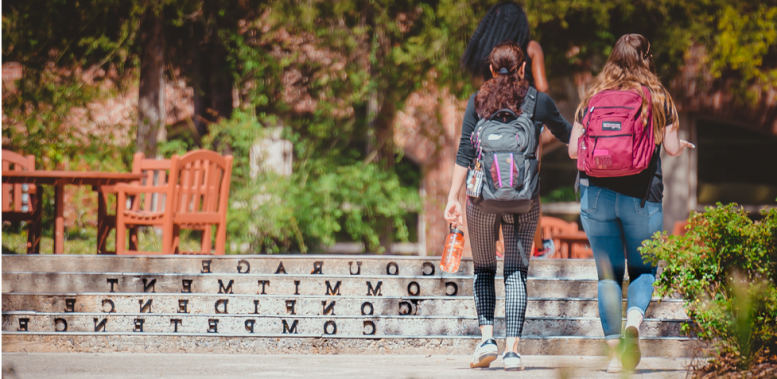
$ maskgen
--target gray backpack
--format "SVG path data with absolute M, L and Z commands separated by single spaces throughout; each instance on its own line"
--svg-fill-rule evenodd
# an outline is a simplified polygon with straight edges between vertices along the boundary
M 539 194 L 539 161 L 536 155 L 539 141 L 537 132 L 532 119 L 536 102 L 537 90 L 531 86 L 521 107 L 522 113 L 516 117 L 515 113 L 507 108 L 496 112 L 488 119 L 481 119 L 477 124 L 471 140 L 476 149 L 478 165 L 483 174 L 482 197 L 472 200 L 485 213 L 507 214 L 526 213 L 530 211 Z M 507 123 L 501 122 L 495 117 L 507 113 L 515 119 Z

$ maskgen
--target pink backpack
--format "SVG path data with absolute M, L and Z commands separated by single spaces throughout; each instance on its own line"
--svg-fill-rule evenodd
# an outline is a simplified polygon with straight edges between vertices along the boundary
M 598 93 L 591 98 L 582 121 L 584 133 L 578 141 L 578 155 L 577 168 L 590 176 L 597 177 L 616 177 L 636 174 L 647 168 L 655 151 L 654 136 L 652 129 L 653 122 L 650 91 L 643 87 L 648 106 L 647 125 L 643 127 L 641 111 L 642 98 L 634 91 L 606 90 Z

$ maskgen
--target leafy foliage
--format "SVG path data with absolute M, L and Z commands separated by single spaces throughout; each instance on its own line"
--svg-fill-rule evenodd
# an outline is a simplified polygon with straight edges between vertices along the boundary
M 51 169 L 67 165 L 117 171 L 127 171 L 134 148 L 134 126 L 98 125 L 98 131 L 72 127 L 74 113 L 90 119 L 90 104 L 123 92 L 137 82 L 138 53 L 137 34 L 141 17 L 149 7 L 164 13 L 169 77 L 184 79 L 200 96 L 207 85 L 229 78 L 238 95 L 238 108 L 231 116 L 211 117 L 202 109 L 194 118 L 198 135 L 179 135 L 159 147 L 166 156 L 202 146 L 234 154 L 235 164 L 229 241 L 245 241 L 261 251 L 301 250 L 332 243 L 334 233 L 341 230 L 375 248 L 379 229 L 392 224 L 401 238 L 408 233 L 404 218 L 418 208 L 418 194 L 406 170 L 394 165 L 403 156 L 392 147 L 392 117 L 410 94 L 432 80 L 461 98 L 472 94 L 477 82 L 463 73 L 458 61 L 480 18 L 497 0 L 467 2 L 459 0 L 397 0 L 279 1 L 237 0 L 213 2 L 186 0 L 133 1 L 103 0 L 4 1 L 2 62 L 20 62 L 24 77 L 3 91 L 3 146 L 38 156 L 40 168 Z M 616 39 L 623 33 L 639 32 L 651 40 L 658 69 L 667 84 L 678 70 L 691 44 L 707 46 L 710 74 L 737 76 L 744 88 L 754 84 L 775 86 L 776 5 L 773 0 L 757 3 L 728 0 L 658 1 L 524 0 L 534 39 L 543 45 L 550 78 L 598 72 Z M 287 178 L 264 172 L 252 178 L 248 166 L 250 147 L 263 137 L 268 127 L 279 127 L 294 146 L 294 174 Z M 216 40 L 223 44 L 226 66 L 210 67 L 205 46 Z M 569 191 L 556 194 L 569 199 Z
M 688 314 L 694 323 L 693 332 L 703 340 L 717 341 L 722 351 L 740 356 L 743 367 L 749 365 L 751 360 L 765 350 L 775 351 L 777 343 L 777 209 L 762 210 L 763 219 L 756 222 L 751 221 L 744 210 L 733 204 L 722 206 L 719 202 L 718 207 L 708 207 L 704 213 L 695 213 L 690 216 L 686 234 L 682 236 L 668 236 L 658 233 L 642 247 L 643 256 L 654 263 L 667 262 L 656 282 L 658 295 L 665 296 L 676 292 L 683 296 Z
M 251 251 L 259 251 L 269 253 L 293 250 L 305 252 L 311 249 L 333 244 L 335 234 L 343 230 L 354 240 L 363 241 L 371 251 L 379 251 L 379 229 L 382 222 L 391 222 L 398 231 L 399 238 L 406 241 L 408 232 L 404 218 L 408 211 L 416 209 L 421 205 L 415 189 L 401 186 L 397 175 L 383 170 L 376 164 L 344 159 L 332 168 L 328 164 L 329 157 L 314 157 L 300 164 L 290 177 L 285 177 L 265 168 L 251 176 L 249 160 L 250 151 L 256 141 L 266 135 L 267 131 L 255 116 L 237 112 L 232 118 L 211 126 L 211 132 L 204 142 L 208 148 L 216 141 L 230 146 L 234 156 L 233 189 L 230 198 L 228 229 L 233 252 L 239 251 L 239 246 L 247 242 Z

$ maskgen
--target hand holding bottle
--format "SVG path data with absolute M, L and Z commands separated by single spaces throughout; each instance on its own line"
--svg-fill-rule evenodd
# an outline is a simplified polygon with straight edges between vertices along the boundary
M 456 227 L 459 225 L 463 225 L 462 210 L 462 206 L 460 202 L 456 199 L 449 199 L 445 209 L 444 216 L 445 220 L 454 225 L 452 227 Z

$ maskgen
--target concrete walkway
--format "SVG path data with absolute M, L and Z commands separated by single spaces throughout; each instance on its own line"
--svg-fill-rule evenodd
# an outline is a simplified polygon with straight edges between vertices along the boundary
M 4 353 L 2 357 L 3 379 L 66 378 L 111 378 L 118 379 L 141 378 L 368 378 L 372 379 L 387 378 L 572 378 L 621 378 L 625 375 L 608 374 L 603 371 L 606 361 L 605 357 L 541 356 L 524 356 L 526 370 L 522 372 L 504 372 L 500 360 L 495 361 L 490 369 L 469 369 L 470 356 L 349 355 L 230 355 L 208 354 L 132 354 L 116 353 L 108 354 Z M 628 377 L 635 378 L 684 378 L 689 359 L 679 358 L 644 358 L 638 370 Z

